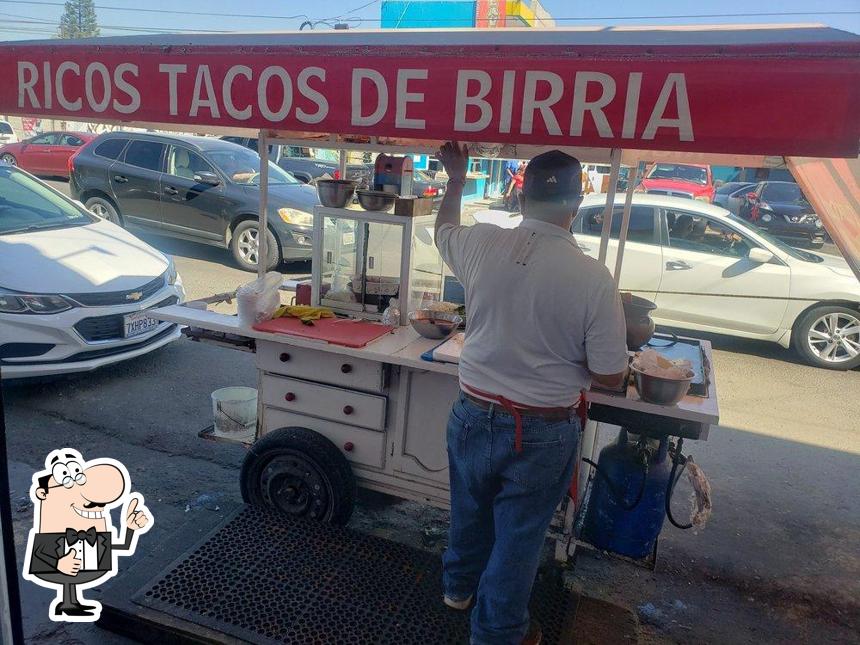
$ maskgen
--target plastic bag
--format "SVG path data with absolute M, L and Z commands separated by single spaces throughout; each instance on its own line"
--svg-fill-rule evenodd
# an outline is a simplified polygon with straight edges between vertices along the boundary
M 283 279 L 281 274 L 273 271 L 260 278 L 239 287 L 236 294 L 239 321 L 242 326 L 250 326 L 271 319 L 280 304 L 280 298 L 279 289 Z

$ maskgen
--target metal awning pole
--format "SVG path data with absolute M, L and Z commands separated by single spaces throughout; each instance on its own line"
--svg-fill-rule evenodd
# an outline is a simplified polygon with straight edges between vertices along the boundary
M 258 149 L 260 157 L 260 174 L 259 220 L 257 266 L 258 277 L 262 277 L 266 274 L 268 253 L 267 243 L 268 205 L 268 164 L 269 156 L 267 131 L 260 129 L 258 136 Z
M 644 162 L 640 162 L 631 170 L 631 174 L 628 177 L 628 183 L 625 200 L 620 231 L 619 232 L 619 239 L 615 265 L 614 276 L 616 286 L 620 286 L 620 280 L 621 270 L 631 214 L 633 193 L 638 181 L 640 174 L 644 169 Z
M 607 194 L 606 204 L 603 215 L 603 221 L 599 253 L 598 259 L 600 263 L 605 263 L 608 250 L 608 244 L 610 236 L 614 204 L 622 154 L 622 150 L 617 148 L 612 148 L 610 155 L 610 163 L 611 167 L 609 180 L 610 184 Z
M 346 179 L 347 159 L 347 154 L 346 150 L 339 150 L 339 169 L 340 179 Z

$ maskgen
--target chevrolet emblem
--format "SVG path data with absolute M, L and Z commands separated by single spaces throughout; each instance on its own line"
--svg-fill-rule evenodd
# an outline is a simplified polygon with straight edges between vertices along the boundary
M 140 300 L 143 296 L 143 293 L 139 291 L 135 292 L 131 292 L 125 295 L 125 299 L 129 301 L 136 301 Z

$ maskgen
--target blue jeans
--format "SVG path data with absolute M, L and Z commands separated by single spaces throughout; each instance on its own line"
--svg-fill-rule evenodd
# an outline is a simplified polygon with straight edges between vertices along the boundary
M 451 495 L 451 519 L 448 547 L 443 556 L 443 582 L 445 595 L 456 600 L 463 600 L 476 593 L 476 603 L 471 615 L 471 645 L 519 645 L 527 632 L 529 620 L 528 605 L 546 534 L 555 510 L 569 486 L 574 470 L 581 423 L 577 417 L 551 422 L 523 415 L 522 453 L 514 451 L 514 418 L 495 405 L 488 412 L 461 395 L 450 413 L 447 431 Z

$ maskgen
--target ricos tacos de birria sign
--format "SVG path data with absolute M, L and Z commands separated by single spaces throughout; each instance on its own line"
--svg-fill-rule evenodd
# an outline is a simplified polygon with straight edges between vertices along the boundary
M 856 76 L 858 60 L 778 60 L 608 60 L 522 55 L 470 56 L 461 46 L 456 55 L 386 56 L 383 48 L 377 48 L 378 55 L 350 56 L 323 48 L 303 48 L 301 56 L 287 51 L 245 51 L 240 54 L 209 47 L 179 53 L 154 47 L 46 47 L 10 48 L 0 55 L 0 112 L 99 119 L 110 122 L 175 123 L 432 139 L 458 138 L 462 140 L 762 154 L 850 155 L 856 153 L 856 135 L 850 152 L 852 131 L 858 131 L 857 88 L 844 84 Z M 821 113 L 824 96 L 828 113 Z

